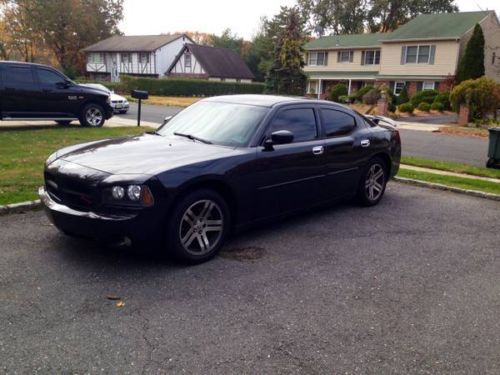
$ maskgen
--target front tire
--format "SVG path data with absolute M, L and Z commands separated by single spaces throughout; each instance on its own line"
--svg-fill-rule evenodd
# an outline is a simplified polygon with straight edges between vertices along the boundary
M 387 168 L 385 162 L 380 158 L 377 157 L 370 160 L 362 175 L 357 195 L 360 203 L 365 206 L 373 206 L 379 203 L 384 194 L 388 178 Z
M 96 128 L 98 127 L 102 127 L 105 121 L 105 112 L 102 106 L 94 103 L 90 103 L 85 105 L 81 113 L 80 118 L 80 124 L 85 127 L 92 127 Z
M 167 226 L 167 248 L 175 258 L 183 262 L 194 264 L 204 262 L 215 256 L 219 251 L 223 245 L 229 232 L 230 224 L 230 213 L 226 202 L 219 194 L 212 190 L 202 189 L 191 193 L 185 196 L 174 209 Z

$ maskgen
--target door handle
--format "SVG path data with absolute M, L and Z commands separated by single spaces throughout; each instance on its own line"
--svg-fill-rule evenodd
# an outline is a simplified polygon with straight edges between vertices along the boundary
M 370 140 L 366 139 L 364 140 L 362 140 L 360 144 L 361 144 L 361 147 L 369 147 L 370 145 Z
M 324 146 L 317 146 L 313 147 L 312 151 L 314 155 L 319 155 L 323 154 L 324 150 Z

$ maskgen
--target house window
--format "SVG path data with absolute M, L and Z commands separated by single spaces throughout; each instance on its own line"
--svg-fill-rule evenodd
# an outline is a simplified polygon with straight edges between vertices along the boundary
M 144 64 L 148 64 L 150 61 L 150 54 L 148 53 L 139 53 L 139 63 Z
M 338 54 L 338 62 L 341 63 L 349 63 L 353 61 L 353 51 L 348 50 L 346 51 L 339 51 Z
M 406 84 L 405 82 L 401 81 L 396 81 L 394 85 L 394 95 L 399 96 L 404 88 Z
M 322 65 L 327 65 L 327 61 L 328 53 L 325 51 L 320 51 L 318 52 L 310 52 L 309 55 L 309 62 L 308 64 L 313 66 Z
M 129 53 L 121 53 L 120 59 L 122 64 L 130 64 L 132 61 L 131 54 Z
M 102 53 L 90 53 L 88 56 L 88 63 L 99 64 L 105 63 L 104 62 L 104 54 Z
M 422 90 L 434 90 L 435 88 L 435 81 L 424 81 L 422 86 Z
M 370 51 L 364 51 L 364 59 L 363 64 L 366 65 L 379 65 L 380 63 L 380 50 L 374 50 Z
M 184 58 L 184 67 L 187 68 L 191 69 L 191 53 L 185 53 Z
M 432 55 L 432 46 L 428 45 L 420 45 L 418 46 L 408 46 L 403 48 L 405 54 L 403 59 L 404 63 L 409 64 L 428 64 L 433 63 L 431 55 Z

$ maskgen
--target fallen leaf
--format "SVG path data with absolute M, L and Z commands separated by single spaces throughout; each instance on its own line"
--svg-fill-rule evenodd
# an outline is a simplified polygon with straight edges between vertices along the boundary
M 117 305 L 115 306 L 120 308 L 125 306 L 125 302 L 121 301 L 119 301 L 115 304 Z
M 113 295 L 108 295 L 106 298 L 109 300 L 114 300 L 112 301 L 118 300 L 122 299 L 121 298 L 117 296 Z

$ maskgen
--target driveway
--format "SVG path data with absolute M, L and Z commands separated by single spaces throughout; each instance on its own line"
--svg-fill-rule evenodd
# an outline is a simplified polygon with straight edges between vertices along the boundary
M 182 267 L 153 256 L 131 251 L 103 249 L 92 243 L 68 239 L 57 232 L 40 211 L 0 217 L 0 373 L 199 373 L 336 373 L 341 374 L 438 373 L 443 374 L 500 373 L 500 322 L 497 315 L 500 302 L 500 260 L 498 251 L 500 204 L 496 202 L 391 183 L 382 204 L 370 210 L 346 204 L 309 213 L 236 236 L 225 248 L 221 256 L 208 263 L 193 267 Z M 119 308 L 108 296 L 121 297 L 126 306 Z
M 166 116 L 172 116 L 179 112 L 179 111 L 183 109 L 182 107 L 168 106 L 152 105 L 144 104 L 144 102 L 141 106 L 141 120 L 143 121 L 161 124 Z M 117 114 L 113 117 L 115 117 L 133 120 L 137 120 L 138 106 L 136 103 L 130 103 L 130 107 L 129 111 L 125 114 Z

